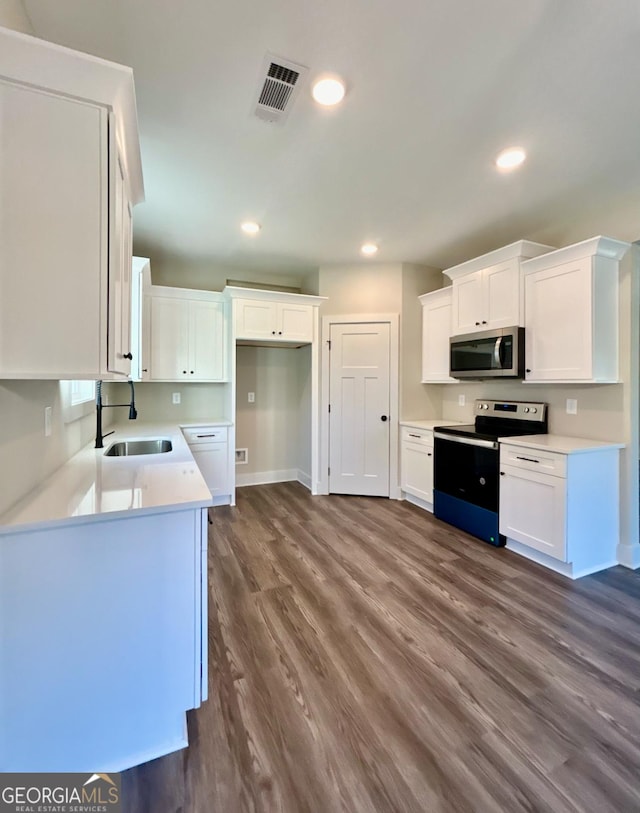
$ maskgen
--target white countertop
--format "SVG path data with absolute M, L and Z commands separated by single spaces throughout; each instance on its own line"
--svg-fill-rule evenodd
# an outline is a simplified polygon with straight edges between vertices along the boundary
M 573 454 L 594 452 L 609 449 L 620 449 L 626 447 L 623 443 L 603 441 L 549 434 L 540 434 L 498 438 L 501 443 L 516 445 L 521 447 L 564 454 Z
M 188 421 L 181 425 L 164 423 L 152 424 L 136 423 L 116 424 L 114 433 L 104 439 L 104 449 L 95 449 L 93 441 L 0 517 L 0 535 L 49 525 L 108 518 L 115 519 L 136 512 L 146 513 L 204 507 L 212 504 L 211 494 L 197 466 L 181 431 L 181 426 L 228 425 L 232 422 L 207 419 L 200 422 Z M 124 440 L 144 439 L 149 437 L 170 439 L 173 446 L 172 452 L 124 457 L 107 457 L 103 454 L 113 443 Z
M 410 420 L 400 421 L 400 426 L 403 426 L 417 429 L 428 430 L 433 430 L 435 427 L 440 426 L 461 425 L 463 422 L 443 419 L 431 419 L 429 420 Z

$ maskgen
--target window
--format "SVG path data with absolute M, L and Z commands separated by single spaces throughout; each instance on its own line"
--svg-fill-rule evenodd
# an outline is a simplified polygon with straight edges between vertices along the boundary
M 93 411 L 95 402 L 95 381 L 72 380 L 74 381 L 60 381 L 62 409 L 63 417 L 65 423 L 69 423 L 79 419 L 89 414 Z

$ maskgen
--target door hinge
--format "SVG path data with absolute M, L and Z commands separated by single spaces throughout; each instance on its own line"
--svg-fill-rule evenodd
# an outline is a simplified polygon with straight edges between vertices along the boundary
M 328 411 L 330 414 L 331 410 L 331 406 L 329 403 L 328 407 Z
M 331 350 L 331 340 L 327 340 L 328 348 L 330 352 Z
M 330 467 L 328 467 L 328 474 L 330 477 Z

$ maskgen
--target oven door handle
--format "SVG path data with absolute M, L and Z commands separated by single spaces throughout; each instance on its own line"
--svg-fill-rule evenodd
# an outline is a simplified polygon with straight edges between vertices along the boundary
M 434 438 L 440 439 L 462 444 L 498 450 L 499 446 L 498 442 L 494 441 L 485 440 L 446 434 L 435 431 L 434 434 Z
M 503 337 L 501 336 L 496 339 L 494 350 L 494 359 L 497 369 L 502 369 L 503 366 L 501 354 L 501 348 Z

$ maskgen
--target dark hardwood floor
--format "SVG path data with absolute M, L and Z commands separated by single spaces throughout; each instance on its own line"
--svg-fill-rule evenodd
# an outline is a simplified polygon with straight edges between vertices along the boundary
M 380 499 L 336 496 L 312 498 L 299 483 L 239 489 L 237 508 L 213 508 L 210 530 L 209 700 L 189 717 L 190 748 L 123 773 L 124 809 L 129 813 L 359 812 L 406 811 L 500 811 L 586 811 L 593 813 L 640 811 L 640 575 L 619 567 L 572 583 L 507 551 L 483 544 L 405 503 Z

